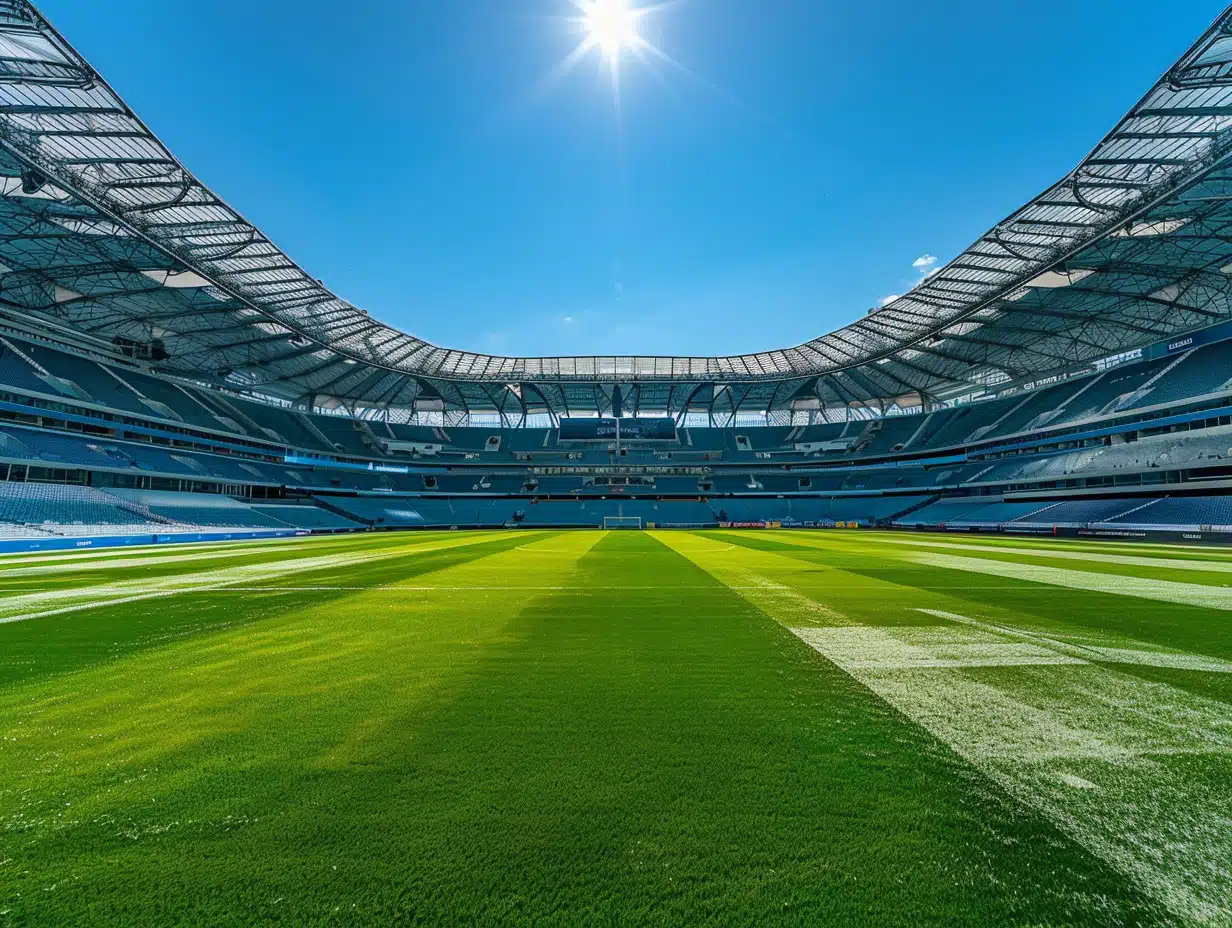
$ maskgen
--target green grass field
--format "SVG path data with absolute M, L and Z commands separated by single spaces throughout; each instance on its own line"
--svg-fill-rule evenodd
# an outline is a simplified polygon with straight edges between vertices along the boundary
M 849 532 L 520 532 L 375 535 L 16 557 L 0 560 L 0 925 L 708 924 L 935 925 L 1232 925 L 1232 550 Z

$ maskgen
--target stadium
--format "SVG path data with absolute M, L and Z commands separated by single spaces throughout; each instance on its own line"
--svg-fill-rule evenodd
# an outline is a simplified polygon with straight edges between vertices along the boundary
M 344 301 L 193 175 L 42 13 L 25 0 L 0 3 L 0 925 L 702 924 L 1232 925 L 1232 634 L 1232 8 L 1222 13 L 1072 170 L 901 295 L 831 332 L 782 350 L 717 357 L 637 356 L 508 357 L 436 346 Z

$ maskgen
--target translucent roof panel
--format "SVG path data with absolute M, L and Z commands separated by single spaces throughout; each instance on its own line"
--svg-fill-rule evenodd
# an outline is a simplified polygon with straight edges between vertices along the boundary
M 367 404 L 413 403 L 424 396 L 464 403 L 490 394 L 484 384 L 647 382 L 680 384 L 684 394 L 705 383 L 800 382 L 826 402 L 863 403 L 1057 369 L 1217 322 L 1229 315 L 1228 266 L 1232 266 L 1229 160 L 1232 141 L 1232 11 L 1225 13 L 1068 175 L 1006 218 L 909 292 L 833 332 L 783 350 L 726 357 L 504 357 L 438 347 L 381 322 L 330 291 L 194 176 L 33 6 L 21 0 L 0 0 L 0 225 L 0 259 L 9 303 L 26 316 L 100 338 L 161 339 L 175 371 L 218 382 L 240 383 L 289 396 L 327 396 Z M 769 389 L 773 402 L 789 391 Z

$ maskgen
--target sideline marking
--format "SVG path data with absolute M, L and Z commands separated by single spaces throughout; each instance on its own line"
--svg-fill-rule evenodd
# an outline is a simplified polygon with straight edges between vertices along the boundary
M 979 573 L 1060 587 L 1232 611 L 1232 588 L 1139 577 L 1121 574 L 1109 574 L 995 560 L 926 553 L 911 553 L 903 560 L 927 566 Z
M 88 587 L 72 588 L 0 598 L 0 624 L 7 624 L 84 610 L 185 593 L 203 592 L 255 580 L 262 580 L 308 571 L 342 567 L 448 549 L 464 547 L 495 537 L 491 535 L 465 536 L 451 543 L 404 546 L 380 550 L 327 555 L 268 563 L 259 563 L 168 577 L 157 583 L 144 579 L 121 581 Z M 67 603 L 57 607 L 54 603 Z
M 968 551 L 973 554 L 981 552 L 1022 556 L 1100 562 L 1123 565 L 1153 568 L 1232 573 L 1232 561 L 1205 561 L 1196 559 L 1156 558 L 1113 554 L 1093 551 L 1087 552 L 1062 550 L 1054 548 L 1017 548 L 1006 546 L 984 545 L 967 545 L 949 542 L 937 542 L 902 539 L 892 543 L 920 547 L 930 547 Z

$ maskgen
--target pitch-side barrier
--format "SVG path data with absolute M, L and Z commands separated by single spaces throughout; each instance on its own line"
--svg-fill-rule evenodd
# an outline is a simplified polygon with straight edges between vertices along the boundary
M 26 538 L 0 540 L 0 554 L 37 551 L 72 550 L 113 547 L 224 541 L 233 540 L 255 540 L 290 537 L 313 534 L 309 531 L 300 529 L 271 529 L 250 531 L 213 531 L 199 532 L 67 537 Z

